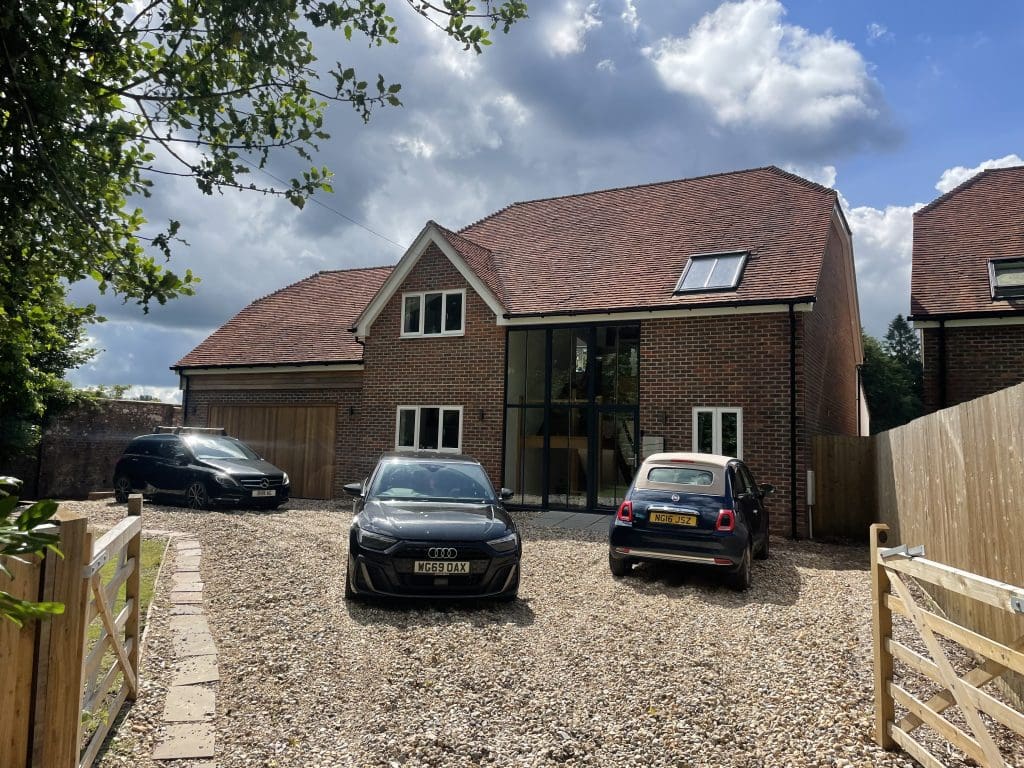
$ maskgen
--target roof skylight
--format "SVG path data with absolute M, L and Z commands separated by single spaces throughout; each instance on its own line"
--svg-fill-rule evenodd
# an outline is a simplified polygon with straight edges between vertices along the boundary
M 737 285 L 747 258 L 747 252 L 730 252 L 726 253 L 691 255 L 676 288 L 675 293 L 714 290 L 734 289 Z
M 998 259 L 989 261 L 989 271 L 992 299 L 1002 299 L 1024 297 L 1024 258 L 1019 259 Z

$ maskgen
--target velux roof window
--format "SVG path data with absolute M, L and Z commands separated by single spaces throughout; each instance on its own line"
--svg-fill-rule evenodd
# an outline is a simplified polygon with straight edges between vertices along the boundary
M 747 252 L 728 252 L 696 255 L 690 257 L 675 290 L 675 293 L 733 289 L 737 286 L 747 258 Z
M 995 300 L 1013 298 L 1024 298 L 1024 258 L 1016 258 L 1014 259 L 997 259 L 989 261 L 989 272 L 992 298 Z

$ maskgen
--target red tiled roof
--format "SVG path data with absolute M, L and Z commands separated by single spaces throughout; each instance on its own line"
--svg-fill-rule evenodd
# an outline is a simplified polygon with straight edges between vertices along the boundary
M 434 225 L 451 246 L 462 256 L 473 271 L 501 303 L 507 306 L 507 295 L 501 282 L 499 270 L 493 253 L 473 241 L 434 222 L 429 222 Z
M 362 361 L 362 347 L 349 330 L 355 318 L 362 312 L 392 271 L 393 266 L 320 272 L 251 303 L 172 367 L 238 366 L 354 362 Z
M 723 304 L 772 303 L 815 296 L 836 196 L 836 192 L 774 167 L 743 171 L 514 204 L 461 230 L 459 234 L 491 253 L 498 284 L 505 287 L 504 303 L 511 315 Z M 691 254 L 748 250 L 751 254 L 738 287 L 732 291 L 712 291 L 674 295 L 674 290 Z
M 992 300 L 987 263 L 993 258 L 1024 257 L 1024 166 L 985 170 L 919 210 L 914 217 L 913 254 L 911 292 L 911 312 L 915 319 L 964 313 L 987 313 L 1024 312 L 1024 301 Z

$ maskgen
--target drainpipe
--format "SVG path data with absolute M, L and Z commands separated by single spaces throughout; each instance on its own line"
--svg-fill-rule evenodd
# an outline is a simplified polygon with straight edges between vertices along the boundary
M 182 400 L 182 426 L 188 426 L 188 413 L 189 387 L 190 379 L 187 375 L 179 374 L 184 382 Z
M 939 319 L 938 355 L 939 359 L 938 364 L 939 369 L 938 373 L 939 395 L 938 409 L 944 409 L 947 405 L 947 372 L 946 347 L 945 320 Z
M 861 415 L 862 407 L 862 400 L 861 396 L 862 388 L 862 370 L 863 364 L 855 365 L 856 375 L 856 430 L 857 436 L 861 436 L 862 430 L 862 420 Z
M 796 426 L 797 412 L 796 397 L 797 393 L 796 376 L 796 320 L 794 303 L 790 301 L 789 306 L 790 354 L 790 479 L 791 529 L 791 538 L 798 539 L 797 518 L 797 447 Z

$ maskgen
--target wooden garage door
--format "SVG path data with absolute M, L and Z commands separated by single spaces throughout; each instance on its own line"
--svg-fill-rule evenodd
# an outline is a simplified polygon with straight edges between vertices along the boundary
M 228 434 L 239 438 L 272 463 L 289 473 L 291 481 L 291 493 L 294 497 L 323 499 L 331 498 L 333 481 L 336 410 L 334 406 L 210 406 L 209 426 L 226 428 Z

